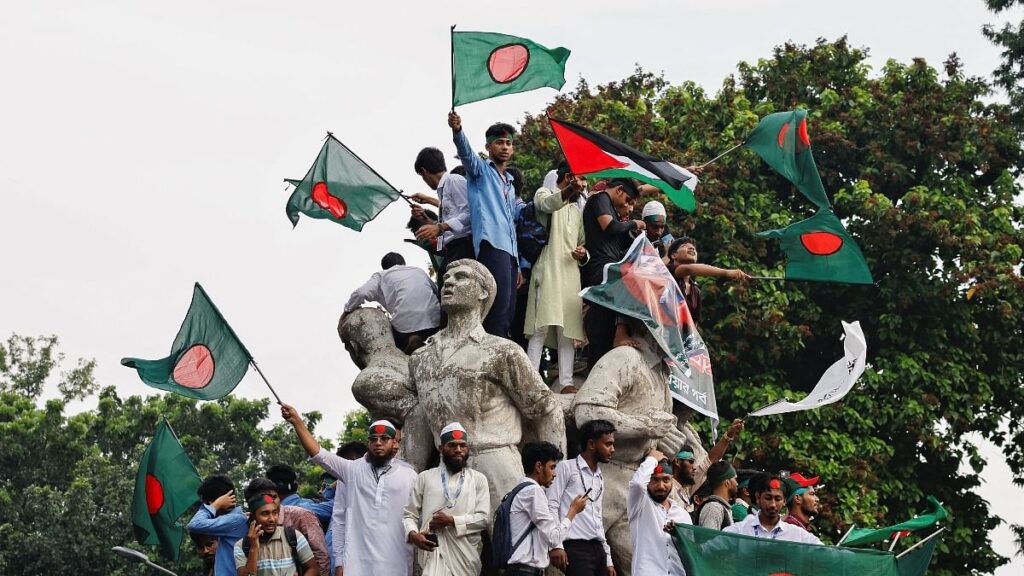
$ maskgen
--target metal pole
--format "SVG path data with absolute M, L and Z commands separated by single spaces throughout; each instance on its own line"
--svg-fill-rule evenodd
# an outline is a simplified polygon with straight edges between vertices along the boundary
M 856 524 L 852 524 L 851 526 L 836 545 L 837 547 L 841 545 L 848 537 L 854 528 L 855 528 Z
M 740 147 L 744 145 L 745 142 L 741 142 L 736 145 L 721 153 L 712 159 L 705 163 L 699 166 L 701 169 L 711 164 Z
M 250 362 L 272 393 L 276 400 L 279 405 L 283 405 L 282 401 L 261 370 L 254 359 L 250 359 Z
M 936 536 L 940 533 L 946 530 L 945 526 L 935 532 L 896 556 L 897 560 L 913 550 L 919 547 Z

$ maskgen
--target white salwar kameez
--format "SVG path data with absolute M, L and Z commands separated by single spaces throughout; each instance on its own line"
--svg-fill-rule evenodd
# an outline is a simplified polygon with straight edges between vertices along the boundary
M 441 482 L 441 467 L 427 470 L 418 475 L 404 512 L 404 531 L 407 536 L 411 532 L 429 531 L 429 524 L 434 513 L 441 509 L 453 517 L 455 524 L 434 532 L 438 537 L 438 547 L 432 552 L 417 550 L 416 557 L 424 576 L 479 576 L 482 567 L 481 563 L 482 533 L 489 526 L 490 499 L 487 478 L 480 472 L 467 468 L 453 475 L 446 471 L 448 487 L 448 498 L 447 502 Z M 459 492 L 460 478 L 463 486 Z

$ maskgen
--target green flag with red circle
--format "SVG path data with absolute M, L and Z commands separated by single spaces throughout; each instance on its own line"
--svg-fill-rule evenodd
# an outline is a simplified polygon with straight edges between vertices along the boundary
M 176 521 L 181 515 L 199 500 L 197 492 L 201 479 L 167 421 L 163 420 L 159 425 L 150 443 L 142 454 L 137 475 L 131 513 L 134 532 L 137 540 L 143 545 L 159 545 L 162 554 L 172 560 L 177 560 L 184 530 Z
M 807 111 L 802 109 L 776 113 L 764 117 L 744 143 L 751 148 L 770 166 L 789 180 L 812 202 L 820 208 L 825 208 L 831 205 L 824 188 L 811 151 L 811 145 L 807 125 Z
M 787 258 L 785 279 L 858 284 L 873 284 L 873 278 L 863 255 L 859 247 L 830 208 L 820 208 L 814 216 L 784 228 L 759 232 L 758 236 L 779 239 Z
M 453 80 L 453 107 L 498 96 L 522 92 L 544 87 L 559 89 L 565 84 L 564 71 L 571 50 L 561 47 L 551 49 L 525 38 L 496 33 L 482 32 L 456 32 L 452 31 Z
M 190 307 L 174 341 L 169 356 L 158 360 L 147 360 L 135 358 L 125 358 L 120 361 L 122 365 L 136 369 L 143 382 L 153 387 L 201 400 L 221 399 L 232 391 L 246 373 L 252 357 L 233 331 L 200 284 L 196 282 Z
M 297 225 L 300 213 L 312 218 L 329 220 L 360 232 L 366 223 L 372 220 L 386 207 L 400 198 L 400 192 L 344 144 L 329 133 L 315 161 L 302 180 L 285 180 L 296 187 L 286 203 L 286 213 L 293 226 Z

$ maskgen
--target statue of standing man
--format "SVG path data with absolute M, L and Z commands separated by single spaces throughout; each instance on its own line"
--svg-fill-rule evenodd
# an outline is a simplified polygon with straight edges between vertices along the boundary
M 544 383 L 521 348 L 512 341 L 485 333 L 481 324 L 495 298 L 497 284 L 488 270 L 475 260 L 463 259 L 451 263 L 447 269 L 440 298 L 441 307 L 448 314 L 448 325 L 429 339 L 410 359 L 410 372 L 416 392 L 432 433 L 437 437 L 448 422 L 460 421 L 474 441 L 469 465 L 486 475 L 489 483 L 491 511 L 495 510 L 501 497 L 513 488 L 523 473 L 518 447 L 526 432 L 529 438 L 550 442 L 564 452 L 566 441 L 563 411 L 556 397 Z

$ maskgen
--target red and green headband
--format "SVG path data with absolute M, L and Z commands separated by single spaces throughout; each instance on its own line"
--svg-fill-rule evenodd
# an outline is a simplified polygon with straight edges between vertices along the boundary
M 371 436 L 386 436 L 389 438 L 395 438 L 397 435 L 397 430 L 388 420 L 377 420 L 368 427 L 368 434 Z

